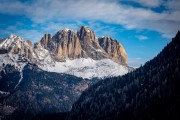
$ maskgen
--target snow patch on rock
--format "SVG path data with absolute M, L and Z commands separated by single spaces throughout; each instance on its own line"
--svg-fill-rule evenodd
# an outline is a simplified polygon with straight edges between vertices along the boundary
M 19 72 L 20 70 L 20 78 L 17 84 L 14 89 L 16 89 L 21 82 L 23 78 L 23 69 L 27 63 L 23 63 L 22 67 L 21 65 Z

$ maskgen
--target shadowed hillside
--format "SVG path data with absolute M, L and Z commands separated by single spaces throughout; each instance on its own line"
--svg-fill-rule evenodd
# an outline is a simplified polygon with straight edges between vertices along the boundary
M 87 119 L 91 120 L 102 119 L 110 120 L 114 119 L 129 120 L 161 120 L 165 119 L 174 120 L 179 120 L 180 118 L 180 72 L 180 32 L 178 32 L 175 38 L 173 38 L 171 42 L 152 60 L 148 61 L 145 65 L 130 73 L 122 77 L 117 77 L 105 79 L 104 81 L 101 81 L 84 92 L 79 99 L 74 105 L 69 115 L 68 119 L 72 120 L 73 119 L 78 119 L 83 120 Z

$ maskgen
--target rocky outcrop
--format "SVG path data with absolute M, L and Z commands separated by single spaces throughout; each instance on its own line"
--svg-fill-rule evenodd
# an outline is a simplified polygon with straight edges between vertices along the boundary
M 80 42 L 76 34 L 72 30 L 64 29 L 66 30 L 62 30 L 56 33 L 57 34 L 53 37 L 53 41 L 58 45 L 55 51 L 55 56 L 57 60 L 65 60 L 67 58 L 77 58 L 82 57 L 82 50 Z
M 0 48 L 7 51 L 6 53 L 8 53 L 11 57 L 13 59 L 20 61 L 29 61 L 34 62 L 36 58 L 36 57 L 33 51 L 32 44 L 31 42 L 27 40 L 24 40 L 20 37 L 15 35 L 11 35 L 0 44 Z
M 40 41 L 41 45 L 46 49 L 49 49 L 51 45 L 52 38 L 52 34 L 45 34 Z
M 85 26 L 83 26 L 78 30 L 77 35 L 80 40 L 81 44 L 81 45 L 83 49 L 83 57 L 89 57 L 94 59 L 98 59 L 96 60 L 106 58 L 108 57 L 104 50 L 101 47 L 98 42 L 98 38 L 96 38 L 95 33 L 87 27 Z
M 117 40 L 113 40 L 112 38 L 108 37 L 102 37 L 98 39 L 99 44 L 106 52 L 110 58 L 111 59 L 116 62 L 124 65 L 127 65 L 127 56 L 126 52 L 124 48 Z
M 40 42 L 34 44 L 34 49 L 32 43 L 28 40 L 24 40 L 20 37 L 13 35 L 3 41 L 0 45 L 0 54 L 11 53 L 15 60 L 16 59 L 17 59 L 21 61 L 29 61 L 35 63 L 37 62 L 42 63 L 42 61 L 47 61 L 44 63 L 50 63 L 54 61 L 65 61 L 66 59 L 87 58 L 91 58 L 95 60 L 106 59 L 111 59 L 115 62 L 123 65 L 127 65 L 127 56 L 126 52 L 124 48 L 117 40 L 113 40 L 112 38 L 108 37 L 97 38 L 95 34 L 89 27 L 83 26 L 78 29 L 77 33 L 71 30 L 67 29 L 61 30 L 57 32 L 53 37 L 52 34 L 45 34 L 40 41 Z
M 41 44 L 44 48 L 49 50 L 54 56 L 57 61 L 61 61 L 67 59 L 65 58 L 75 59 L 73 58 L 78 58 L 82 57 L 82 50 L 80 42 L 75 32 L 71 30 L 67 29 L 63 29 L 65 30 L 61 30 L 56 33 L 53 37 L 49 34 L 45 34 L 43 38 L 42 38 L 40 42 L 41 42 Z
M 127 55 L 125 50 L 123 46 L 116 40 L 114 40 L 108 37 L 101 38 L 97 38 L 94 32 L 89 27 L 83 26 L 78 29 L 77 34 L 73 31 L 68 29 L 61 30 L 59 31 L 53 36 L 50 34 L 45 34 L 42 38 L 40 42 L 42 47 L 50 51 L 51 55 L 53 55 L 56 61 L 63 61 L 67 58 L 73 59 L 78 58 L 87 58 L 89 57 L 95 60 L 106 59 L 111 59 L 116 62 L 123 65 L 127 65 Z

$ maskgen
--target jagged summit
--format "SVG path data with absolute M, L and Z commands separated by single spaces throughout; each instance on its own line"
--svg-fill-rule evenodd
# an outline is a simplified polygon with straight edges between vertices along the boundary
M 106 59 L 112 59 L 113 61 L 123 65 L 127 65 L 127 56 L 126 52 L 124 48 L 117 40 L 113 40 L 112 38 L 108 37 L 104 37 L 103 39 L 99 38 L 97 38 L 94 32 L 89 27 L 85 26 L 81 26 L 76 33 L 72 30 L 66 29 L 58 31 L 54 36 L 47 34 L 44 35 L 40 42 L 43 48 L 44 48 L 50 51 L 58 61 L 66 60 L 68 58 L 72 59 L 81 58 L 87 58 L 89 57 L 95 60 Z M 101 45 L 102 42 L 103 40 L 105 44 Z
M 96 39 L 95 36 L 94 30 L 93 32 L 89 27 L 85 26 L 82 26 L 78 29 L 77 34 L 80 40 L 88 39 L 89 40 L 95 40 Z
M 14 44 L 19 44 L 17 43 L 22 41 L 22 38 L 16 35 L 12 34 L 8 37 L 8 38 L 3 41 L 0 45 L 1 48 L 5 48 L 9 47 Z
M 73 31 L 73 30 L 66 28 L 62 30 L 64 30 L 64 31 L 68 32 L 69 31 Z
M 24 39 L 19 36 L 11 34 L 8 38 L 7 38 L 0 44 L 0 48 L 6 50 L 7 50 L 8 56 L 9 54 L 12 58 L 13 59 L 19 59 L 23 58 L 28 60 L 33 61 L 33 60 L 35 57 L 32 46 L 32 43 L 28 40 L 22 40 Z
M 117 40 L 113 40 L 112 38 L 108 37 L 101 38 L 97 38 L 94 32 L 89 27 L 85 26 L 81 26 L 76 33 L 75 31 L 68 29 L 59 30 L 55 35 L 50 34 L 46 33 L 39 42 L 35 43 L 34 45 L 29 41 L 15 35 L 11 35 L 3 41 L 0 45 L 0 52 L 6 59 L 0 58 L 1 66 L 4 62 L 5 59 L 7 64 L 17 65 L 20 69 L 24 62 L 29 62 L 38 65 L 42 69 L 47 71 L 56 72 L 67 73 L 79 76 L 85 78 L 90 78 L 93 76 L 97 77 L 101 77 L 110 75 L 113 76 L 122 75 L 128 72 L 127 59 L 126 51 L 123 47 Z M 100 68 L 99 65 L 106 66 L 105 69 L 107 69 L 113 66 L 119 66 L 111 68 L 111 75 L 106 71 L 99 70 L 95 68 Z M 82 67 L 77 66 L 78 62 L 82 62 Z M 85 71 L 87 75 L 83 75 Z M 96 73 L 91 73 L 96 70 Z M 126 67 L 120 67 L 124 65 Z M 92 63 L 92 65 L 88 66 Z M 57 66 L 62 66 L 60 67 Z
M 14 34 L 10 34 L 8 38 L 12 38 L 21 37 L 19 36 Z

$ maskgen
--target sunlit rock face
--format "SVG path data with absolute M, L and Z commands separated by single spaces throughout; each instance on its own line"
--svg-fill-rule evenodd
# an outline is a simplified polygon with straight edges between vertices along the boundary
M 58 31 L 53 37 L 51 34 L 45 34 L 42 38 L 40 42 L 42 47 L 50 51 L 51 54 L 54 55 L 55 60 L 59 61 L 63 61 L 67 59 L 68 58 L 72 59 L 81 58 L 91 58 L 95 60 L 106 59 L 111 59 L 115 62 L 123 65 L 127 65 L 127 56 L 126 52 L 124 48 L 117 40 L 113 40 L 112 38 L 108 37 L 97 38 L 94 32 L 90 28 L 86 26 L 83 26 L 78 29 L 77 33 L 71 30 L 67 29 L 62 30 Z
M 98 39 L 98 41 L 100 45 L 105 51 L 108 55 L 110 59 L 111 59 L 116 62 L 121 64 L 126 65 L 128 64 L 127 59 L 127 55 L 125 50 L 122 44 L 121 44 L 116 40 L 111 39 L 113 38 L 107 37 L 102 37 Z

